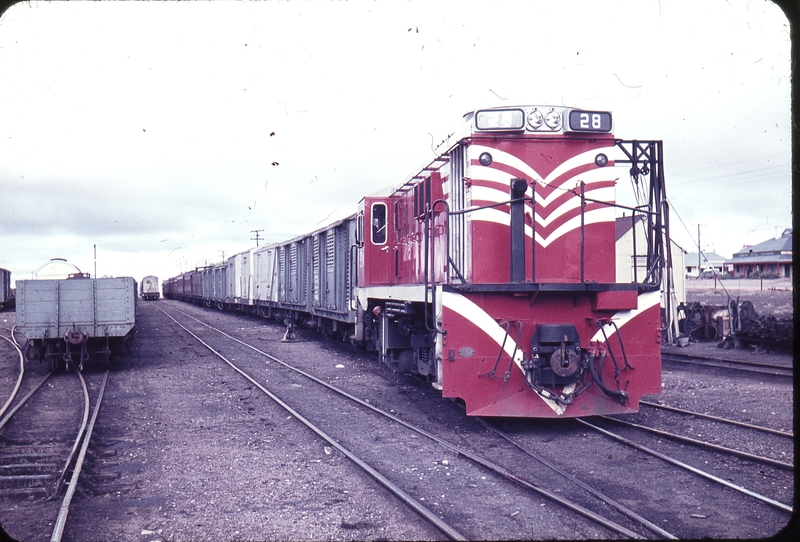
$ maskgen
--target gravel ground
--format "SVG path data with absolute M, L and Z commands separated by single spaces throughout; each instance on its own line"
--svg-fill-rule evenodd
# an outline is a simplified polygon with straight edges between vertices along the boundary
M 789 316 L 793 314 L 793 285 L 791 279 L 729 279 L 717 281 L 713 279 L 706 279 L 702 280 L 687 278 L 685 283 L 686 287 L 687 302 L 699 302 L 711 305 L 727 306 L 728 298 L 741 301 L 749 300 L 753 302 L 756 311 L 760 316 L 771 314 L 778 316 Z
M 142 542 L 176 540 L 442 540 L 442 535 L 419 518 L 318 439 L 309 437 L 297 422 L 205 350 L 191 347 L 181 331 L 154 309 L 164 301 L 140 305 L 139 329 L 133 352 L 112 371 L 82 482 L 67 523 L 65 540 L 134 540 Z M 608 447 L 600 436 L 586 430 L 568 433 L 557 421 L 526 420 L 520 430 L 538 450 L 550 452 L 554 461 L 574 461 L 575 471 L 613 491 L 635 509 L 637 505 L 661 513 L 682 537 L 758 537 L 771 535 L 780 528 L 775 519 L 722 502 L 712 503 L 684 477 L 672 475 L 656 461 L 643 460 L 653 465 L 632 488 L 626 463 L 637 455 L 620 447 L 600 458 L 598 447 Z M 325 379 L 368 393 L 384 406 L 432 429 L 448 428 L 453 441 L 479 449 L 488 439 L 475 420 L 469 419 L 455 402 L 444 400 L 422 380 L 394 374 L 370 363 L 370 359 L 343 346 L 321 341 L 281 343 L 282 329 L 271 323 L 208 311 L 202 312 L 250 337 L 280 358 L 303 350 Z M 792 393 L 773 381 L 728 379 L 718 384 L 715 375 L 669 369 L 664 372 L 662 394 L 650 400 L 728 416 L 785 429 L 793 426 Z M 474 539 L 579 539 L 611 537 L 607 532 L 586 527 L 552 503 L 522 508 L 510 500 L 499 507 L 505 513 L 477 518 L 485 526 Z M 0 520 L 11 535 L 20 540 L 43 539 L 28 526 L 39 518 L 40 504 L 0 501 Z M 430 463 L 420 477 L 419 492 L 425 492 L 425 479 L 462 474 L 456 457 L 435 445 L 426 445 Z M 474 490 L 458 497 L 485 503 L 492 480 L 464 479 L 462 485 Z M 681 422 L 682 428 L 703 434 L 724 429 L 711 429 L 696 422 Z M 793 447 L 778 443 L 771 452 L 793 461 Z M 607 468 L 585 470 L 587 457 L 595 461 L 608 457 Z M 13 378 L 12 370 L 0 373 L 0 387 Z M 655 497 L 645 480 L 658 480 L 659 492 Z M 0 325 L 9 325 L 14 313 L 1 313 Z M 727 530 L 716 528 L 717 521 L 731 524 Z M 779 491 L 792 495 L 793 482 Z M 616 488 L 603 472 L 621 481 Z M 9 522 L 3 512 L 18 511 Z

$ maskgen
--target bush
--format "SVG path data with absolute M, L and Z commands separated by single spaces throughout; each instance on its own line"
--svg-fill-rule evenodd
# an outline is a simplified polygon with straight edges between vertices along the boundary
M 755 271 L 746 278 L 757 279 L 775 279 L 780 278 L 778 274 L 774 272 L 764 271 Z

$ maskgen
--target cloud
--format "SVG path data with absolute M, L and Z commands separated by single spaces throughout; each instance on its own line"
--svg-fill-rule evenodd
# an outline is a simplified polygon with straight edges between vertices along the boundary
M 480 0 L 459 5 L 418 1 L 384 4 L 367 2 L 265 3 L 38 3 L 12 5 L 0 23 L 0 182 L 4 191 L 0 218 L 0 265 L 23 276 L 51 257 L 63 256 L 92 267 L 95 243 L 107 274 L 170 274 L 254 246 L 251 230 L 260 229 L 267 242 L 288 239 L 355 212 L 360 198 L 399 183 L 433 156 L 431 147 L 456 129 L 464 113 L 482 107 L 521 103 L 562 104 L 613 111 L 617 137 L 664 140 L 667 187 L 673 206 L 691 230 L 700 224 L 726 224 L 718 232 L 709 225 L 708 239 L 730 253 L 767 214 L 772 224 L 790 222 L 789 37 L 785 19 L 774 4 L 701 0 L 691 4 L 644 2 L 618 4 L 586 2 L 576 7 L 557 2 L 528 5 Z

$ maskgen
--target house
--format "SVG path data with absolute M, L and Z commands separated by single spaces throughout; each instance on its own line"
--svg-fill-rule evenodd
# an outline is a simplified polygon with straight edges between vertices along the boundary
M 696 253 L 687 253 L 684 258 L 685 262 L 684 270 L 687 277 L 698 277 L 702 272 L 711 270 L 719 274 L 723 274 L 732 270 L 728 259 L 713 252 L 707 252 L 705 251 L 700 254 Z
M 766 274 L 773 274 L 778 277 L 787 278 L 793 278 L 792 263 L 792 228 L 785 230 L 779 238 L 771 239 L 755 245 L 744 247 L 733 255 L 732 260 L 734 276 L 746 278 Z

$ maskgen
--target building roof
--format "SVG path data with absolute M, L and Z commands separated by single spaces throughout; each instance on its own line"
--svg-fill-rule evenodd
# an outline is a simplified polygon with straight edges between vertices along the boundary
M 732 256 L 733 263 L 754 262 L 766 261 L 773 262 L 792 262 L 792 229 L 786 229 L 779 238 L 768 240 L 752 246 L 746 246 Z
M 713 252 L 703 251 L 701 259 L 701 267 L 708 263 L 708 264 L 721 263 L 728 261 L 728 259 Z M 698 260 L 698 253 L 688 253 L 684 257 L 687 266 L 688 265 L 696 264 Z
M 615 220 L 615 240 L 617 241 L 627 232 L 632 229 L 633 224 L 633 220 L 631 216 L 627 216 L 623 217 L 617 217 Z M 640 215 L 636 217 L 640 223 L 644 221 L 644 217 Z

